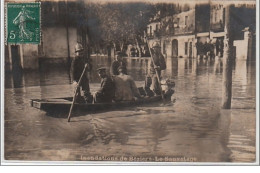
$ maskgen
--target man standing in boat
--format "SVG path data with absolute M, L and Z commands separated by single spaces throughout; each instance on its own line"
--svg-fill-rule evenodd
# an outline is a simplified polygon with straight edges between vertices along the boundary
M 94 102 L 97 103 L 103 103 L 112 102 L 113 99 L 115 94 L 115 86 L 113 81 L 110 76 L 109 77 L 106 73 L 106 68 L 102 67 L 97 69 L 99 75 L 101 79 L 101 86 L 99 90 L 94 94 Z
M 119 73 L 118 68 L 121 67 L 123 68 L 123 73 L 126 74 L 127 74 L 127 67 L 126 69 L 127 64 L 123 59 L 123 53 L 119 51 L 116 53 L 116 60 L 112 62 L 112 64 L 110 70 L 111 75 L 119 75 Z
M 160 81 L 161 79 L 161 70 L 165 70 L 166 68 L 166 63 L 164 57 L 161 52 L 161 47 L 159 43 L 157 42 L 156 41 L 153 45 L 153 48 L 151 50 L 153 61 L 151 59 L 150 66 L 150 75 L 147 80 L 150 78 L 151 82 L 151 90 L 157 95 L 161 95 L 160 85 L 158 81 Z M 157 71 L 159 79 L 157 78 L 156 71 Z
M 93 97 L 90 92 L 89 81 L 87 74 L 87 72 L 90 72 L 92 68 L 89 57 L 85 57 L 84 54 L 84 49 L 81 43 L 77 43 L 75 46 L 75 54 L 76 54 L 75 58 L 73 58 L 71 65 L 71 79 L 74 86 L 76 86 L 85 67 L 86 69 L 84 76 L 83 74 L 82 80 L 80 86 L 84 94 L 84 98 L 85 102 L 90 103 L 92 103 L 93 99 Z M 80 94 L 79 95 L 80 97 Z

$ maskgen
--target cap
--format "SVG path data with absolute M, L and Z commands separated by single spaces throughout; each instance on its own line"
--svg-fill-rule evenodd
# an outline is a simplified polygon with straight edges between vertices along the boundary
M 98 72 L 105 71 L 106 71 L 106 68 L 105 67 L 101 67 L 97 69 Z
M 161 47 L 159 43 L 158 42 L 154 42 L 152 47 L 155 48 L 160 48 Z
M 81 43 L 77 43 L 75 46 L 75 52 L 83 51 L 84 50 L 82 44 Z

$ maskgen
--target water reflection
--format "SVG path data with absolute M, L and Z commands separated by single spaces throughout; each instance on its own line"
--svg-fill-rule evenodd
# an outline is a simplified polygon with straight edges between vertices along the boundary
M 238 81 L 240 81 L 240 85 L 242 86 L 242 92 L 244 92 L 246 88 L 247 82 L 247 64 L 246 62 L 241 60 L 242 61 L 236 61 L 235 70 L 235 76 L 233 77 L 237 78 Z
M 221 58 L 210 59 L 184 58 L 166 58 L 167 68 L 161 76 L 174 79 L 176 83 L 175 93 L 173 97 L 177 102 L 167 105 L 154 104 L 142 107 L 132 107 L 127 109 L 76 117 L 72 117 L 72 122 L 68 124 L 65 119 L 61 119 L 45 116 L 44 112 L 30 107 L 28 99 L 35 98 L 62 97 L 73 94 L 68 68 L 63 66 L 58 68 L 43 65 L 38 72 L 24 72 L 18 77 L 12 74 L 5 74 L 5 134 L 6 159 L 45 160 L 55 159 L 60 160 L 79 160 L 80 154 L 92 156 L 96 155 L 117 156 L 175 156 L 196 157 L 199 161 L 218 162 L 241 161 L 252 162 L 255 158 L 255 88 L 256 84 L 255 77 L 255 62 L 235 61 L 233 73 L 233 88 L 232 109 L 227 111 L 220 109 L 222 88 L 222 79 L 223 63 Z M 150 58 L 141 59 L 129 58 L 127 62 L 128 72 L 136 80 L 138 85 L 142 85 L 144 79 L 150 68 Z M 111 61 L 107 57 L 95 56 L 93 60 L 93 71 L 90 75 L 91 91 L 95 90 L 101 83 L 95 69 L 101 66 L 110 67 Z

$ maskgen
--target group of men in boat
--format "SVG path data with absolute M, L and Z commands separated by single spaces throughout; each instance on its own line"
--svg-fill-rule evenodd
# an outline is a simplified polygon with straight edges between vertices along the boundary
M 78 88 L 82 87 L 81 88 L 84 94 L 83 98 L 86 103 L 105 103 L 115 101 L 115 102 L 122 101 L 132 101 L 140 98 L 144 96 L 150 97 L 156 95 L 161 95 L 162 93 L 161 87 L 159 82 L 158 77 L 161 78 L 161 70 L 166 70 L 166 65 L 165 60 L 161 52 L 159 43 L 155 43 L 151 51 L 153 55 L 153 58 L 150 65 L 150 74 L 146 77 L 145 84 L 143 90 L 137 88 L 135 82 L 131 76 L 127 74 L 127 64 L 123 59 L 123 55 L 121 52 L 117 52 L 115 61 L 112 64 L 110 70 L 111 75 L 107 74 L 107 69 L 103 67 L 97 69 L 98 74 L 101 79 L 101 85 L 98 91 L 93 94 L 90 93 L 89 80 L 86 73 L 81 74 L 85 68 L 85 72 L 90 72 L 92 69 L 91 62 L 90 58 L 84 58 L 84 50 L 83 46 L 78 42 L 75 47 L 75 51 L 76 57 L 72 60 L 71 69 L 71 78 L 74 84 L 78 86 L 76 92 L 80 93 Z

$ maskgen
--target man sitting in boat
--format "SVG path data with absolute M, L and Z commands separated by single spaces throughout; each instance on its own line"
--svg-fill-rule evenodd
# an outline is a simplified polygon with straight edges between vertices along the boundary
M 166 100 L 170 98 L 174 93 L 174 89 L 173 89 L 175 86 L 175 82 L 173 80 L 169 79 L 165 79 L 161 80 L 161 83 L 162 91 L 164 95 Z
M 145 84 L 144 88 L 145 96 L 151 97 L 155 95 L 153 91 L 150 89 L 152 82 L 152 80 L 150 76 L 147 76 L 145 80 Z
M 113 82 L 111 78 L 106 73 L 106 69 L 103 67 L 97 69 L 99 75 L 101 79 L 101 86 L 99 90 L 94 94 L 94 102 L 97 103 L 101 103 L 112 102 L 115 92 L 115 87 Z
M 126 74 L 127 74 L 127 67 L 126 69 L 127 64 L 123 59 L 123 53 L 118 51 L 116 55 L 116 60 L 112 62 L 112 64 L 110 70 L 111 75 L 119 75 L 119 71 L 118 70 L 119 66 L 122 66 L 123 70 L 123 73 Z
M 141 97 L 141 96 L 137 87 L 132 77 L 131 76 L 124 73 L 124 67 L 122 66 L 121 65 L 118 69 L 119 75 L 115 76 L 114 75 L 115 91 L 115 95 L 114 100 L 117 101 L 132 101 L 137 99 Z

